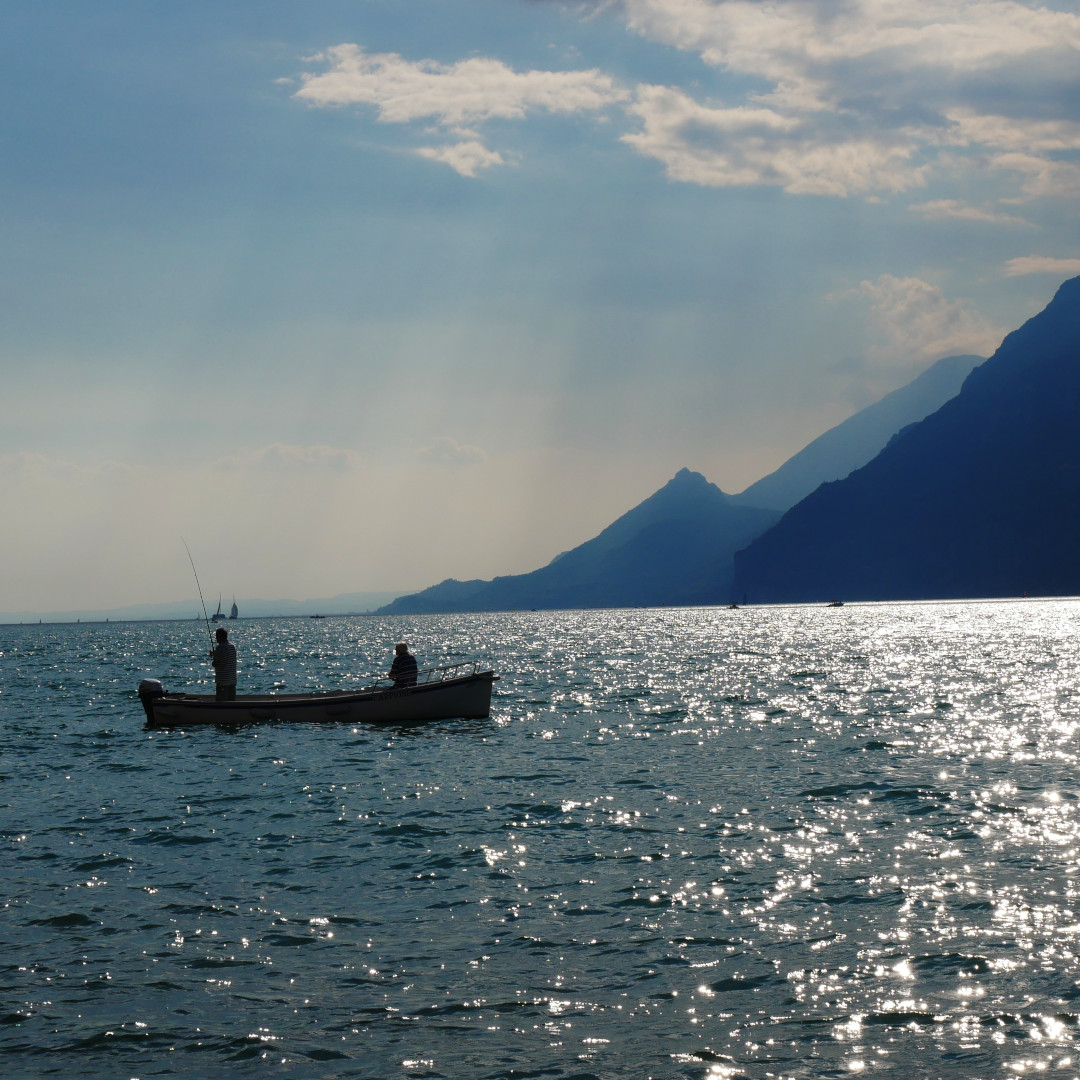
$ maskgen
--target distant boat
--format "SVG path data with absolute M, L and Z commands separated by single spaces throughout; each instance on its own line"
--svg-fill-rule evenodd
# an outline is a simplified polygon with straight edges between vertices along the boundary
M 833 608 L 838 608 L 844 606 L 844 602 L 837 600 L 838 601 L 833 601 L 827 604 L 828 607 Z
M 221 598 L 219 594 L 219 602 L 217 610 L 213 616 L 211 616 L 211 621 L 216 622 L 227 620 L 225 615 L 222 611 Z
M 229 617 L 230 620 L 234 620 L 238 618 L 238 608 L 234 596 Z
M 315 619 L 324 619 L 327 617 L 322 614 L 311 614 L 308 618 Z
M 240 696 L 231 701 L 215 701 L 215 696 L 165 692 L 159 680 L 142 680 L 138 692 L 149 727 L 246 724 L 259 721 L 334 722 L 377 724 L 413 724 L 436 720 L 489 717 L 492 686 L 499 676 L 477 663 L 469 662 L 420 671 L 416 686 L 399 688 L 380 684 L 361 690 L 278 695 L 268 694 Z

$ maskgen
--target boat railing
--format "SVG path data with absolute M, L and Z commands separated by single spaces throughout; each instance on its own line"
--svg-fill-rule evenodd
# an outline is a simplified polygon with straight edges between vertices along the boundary
M 417 680 L 416 685 L 432 684 L 476 674 L 480 671 L 484 670 L 482 662 L 478 660 L 472 660 L 420 669 L 417 673 Z M 376 686 L 381 688 L 385 684 L 392 684 L 392 680 L 388 676 L 377 681 Z

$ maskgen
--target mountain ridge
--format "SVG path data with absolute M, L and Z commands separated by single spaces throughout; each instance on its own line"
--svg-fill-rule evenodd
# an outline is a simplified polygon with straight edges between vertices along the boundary
M 842 478 L 869 461 L 905 427 L 926 417 L 958 393 L 971 370 L 986 359 L 982 357 L 966 354 L 943 357 L 908 383 L 862 409 L 817 437 L 772 472 L 732 497 L 736 503 L 785 511 L 815 490 L 821 483 Z
M 415 594 L 400 597 L 379 609 L 379 613 L 448 613 L 453 611 L 726 603 L 742 593 L 733 589 L 734 552 L 778 520 L 790 500 L 867 462 L 903 428 L 952 396 L 980 357 L 954 356 L 941 359 L 908 383 L 824 433 L 774 472 L 736 496 L 726 494 L 700 474 L 683 468 L 665 485 L 591 539 L 557 555 L 543 567 L 529 573 L 463 581 L 451 577 Z M 754 505 L 761 500 L 778 502 L 773 506 Z
M 1080 381 L 1080 277 L 1063 283 L 1045 309 L 1008 335 L 993 356 L 970 372 L 959 394 L 929 416 L 903 430 L 873 460 L 844 479 L 820 486 L 736 556 L 735 583 L 757 602 L 956 598 L 1080 594 Z
M 734 552 L 779 516 L 775 511 L 733 505 L 730 497 L 700 474 L 684 468 L 659 490 L 632 508 L 590 540 L 556 556 L 545 566 L 530 573 L 463 582 L 451 578 L 411 596 L 399 597 L 378 612 L 390 614 L 535 608 L 657 606 L 728 602 Z

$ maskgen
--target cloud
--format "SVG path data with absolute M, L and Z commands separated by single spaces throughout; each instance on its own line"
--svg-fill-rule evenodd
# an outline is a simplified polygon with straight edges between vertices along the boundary
M 24 476 L 47 472 L 77 472 L 81 470 L 72 463 L 50 458 L 40 453 L 29 451 L 19 451 L 0 455 L 0 475 L 17 476 Z
M 369 53 L 357 44 L 336 45 L 314 58 L 328 66 L 322 73 L 304 73 L 295 97 L 316 107 L 374 106 L 379 122 L 401 124 L 425 120 L 470 140 L 443 148 L 422 148 L 419 154 L 449 164 L 464 176 L 475 176 L 477 169 L 503 163 L 501 155 L 485 148 L 472 129 L 490 120 L 519 120 L 534 112 L 569 114 L 603 110 L 629 96 L 611 77 L 595 69 L 563 72 L 535 70 L 518 72 L 497 59 L 477 57 L 446 65 L 432 60 L 410 61 L 395 53 Z
M 855 289 L 834 296 L 830 299 L 860 298 L 869 302 L 872 316 L 883 342 L 871 348 L 869 358 L 878 363 L 923 362 L 952 354 L 990 355 L 1000 343 L 1005 332 L 981 315 L 968 309 L 961 301 L 949 300 L 938 286 L 915 277 L 901 278 L 884 273 L 873 281 L 865 280 Z
M 1001 212 L 984 209 L 964 204 L 956 200 L 946 199 L 939 199 L 911 205 L 908 209 L 930 220 L 952 219 L 991 224 L 1016 225 L 1027 225 L 1031 224 L 1021 218 Z
M 1017 202 L 1044 197 L 1080 197 L 1080 164 L 1064 161 L 1051 160 L 1031 154 L 1010 153 L 995 156 L 989 163 L 994 170 L 1018 174 L 1021 178 L 1020 191 L 1022 197 L 1012 200 Z
M 699 54 L 706 63 L 766 78 L 776 86 L 771 93 L 798 105 L 827 107 L 836 102 L 839 69 L 868 86 L 882 87 L 901 76 L 904 89 L 912 83 L 910 76 L 947 72 L 961 75 L 999 70 L 1013 61 L 1068 60 L 1068 53 L 1080 47 L 1080 16 L 1008 0 L 852 0 L 840 6 L 833 0 L 774 0 L 768 4 L 745 0 L 622 0 L 629 27 L 648 38 Z
M 447 145 L 425 145 L 415 152 L 470 177 L 507 160 L 487 145 L 479 129 L 491 121 L 524 121 L 534 114 L 592 114 L 618 109 L 633 128 L 620 136 L 627 146 L 662 163 L 671 180 L 707 186 L 774 186 L 792 194 L 871 198 L 922 188 L 934 181 L 961 178 L 976 170 L 1002 188 L 1001 200 L 1080 197 L 1080 125 L 1070 111 L 1080 82 L 1080 14 L 1037 5 L 1035 0 L 717 0 L 611 0 L 598 6 L 619 12 L 630 30 L 652 41 L 697 55 L 706 64 L 736 78 L 716 85 L 731 88 L 727 99 L 693 96 L 686 88 L 641 83 L 631 89 L 597 68 L 570 71 L 516 70 L 494 57 L 474 57 L 453 63 L 368 52 L 359 44 L 339 43 L 312 58 L 322 69 L 302 74 L 294 97 L 315 107 L 367 106 L 381 123 L 432 127 L 449 140 Z M 969 208 L 945 211 L 946 200 L 936 200 L 924 214 L 1000 223 L 1008 218 Z
M 1006 262 L 1005 273 L 1007 277 L 1013 277 L 1034 274 L 1046 273 L 1061 276 L 1070 276 L 1080 274 L 1080 258 L 1059 258 L 1043 256 L 1016 257 Z
M 596 70 L 562 72 L 540 71 L 517 72 L 498 60 L 480 57 L 445 66 L 429 59 L 413 63 L 396 54 L 369 54 L 356 44 L 341 44 L 317 58 L 330 64 L 330 70 L 320 75 L 304 74 L 296 97 L 315 105 L 375 105 L 382 122 L 402 123 L 429 118 L 454 129 L 496 118 L 519 119 L 534 110 L 569 113 L 602 109 L 626 96 L 611 77 Z
M 447 164 L 461 175 L 470 178 L 475 177 L 478 169 L 485 169 L 495 165 L 504 164 L 504 160 L 499 153 L 489 150 L 478 140 L 468 140 L 454 145 L 443 147 L 421 147 L 415 152 L 421 156 Z
M 1064 119 L 1047 121 L 990 114 L 980 115 L 969 107 L 954 109 L 945 114 L 951 125 L 946 141 L 955 146 L 976 144 L 1004 151 L 1020 151 L 1033 152 L 1080 150 L 1080 123 Z
M 229 471 L 250 470 L 273 472 L 293 472 L 298 471 L 340 473 L 354 471 L 362 465 L 363 459 L 355 451 L 320 445 L 302 446 L 275 443 L 259 449 L 246 450 L 219 460 L 216 464 L 217 469 Z
M 478 446 L 459 443 L 451 437 L 438 437 L 430 443 L 417 449 L 414 454 L 418 461 L 448 467 L 457 467 L 478 464 L 487 460 L 487 453 Z
M 630 111 L 643 122 L 643 131 L 625 140 L 641 152 L 664 161 L 672 178 L 703 184 L 775 184 L 792 193 L 847 195 L 900 191 L 922 185 L 932 176 L 988 163 L 1004 179 L 1014 173 L 1024 198 L 1080 194 L 1074 165 L 1054 157 L 1080 149 L 1080 125 L 1068 114 L 1077 82 L 1080 15 L 1009 0 L 835 0 L 621 0 L 628 27 L 651 40 L 698 54 L 705 63 L 758 81 L 739 103 L 694 104 L 675 91 L 641 90 Z M 756 128 L 729 123 L 742 109 L 771 110 L 773 122 Z
M 122 462 L 111 460 L 95 462 L 76 461 L 51 457 L 34 451 L 19 451 L 0 455 L 0 477 L 21 481 L 40 481 L 46 479 L 59 479 L 85 481 L 102 478 L 107 480 L 132 476 L 138 471 L 135 467 Z
M 719 108 L 701 105 L 680 91 L 656 87 L 641 87 L 629 112 L 643 120 L 643 131 L 621 137 L 641 153 L 662 161 L 670 178 L 710 186 L 778 186 L 789 193 L 844 196 L 879 191 L 900 191 L 925 184 L 925 168 L 910 163 L 916 147 L 909 139 L 871 136 L 822 138 L 822 125 L 766 107 Z

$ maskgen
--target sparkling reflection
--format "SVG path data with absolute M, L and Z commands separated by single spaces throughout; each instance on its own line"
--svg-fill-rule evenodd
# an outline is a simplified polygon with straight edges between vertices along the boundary
M 0 1049 L 27 1076 L 48 1068 L 84 1075 L 204 1075 L 212 1064 L 245 1076 L 273 1063 L 283 1076 L 517 1076 L 524 1062 L 545 1076 L 780 1077 L 856 1074 L 959 1077 L 1073 1073 L 1080 1008 L 1080 789 L 1077 785 L 1080 603 L 997 603 L 542 613 L 406 620 L 260 621 L 238 626 L 249 689 L 342 685 L 384 667 L 386 644 L 404 636 L 431 663 L 487 654 L 503 674 L 492 720 L 396 731 L 268 726 L 233 732 L 144 732 L 131 691 L 144 673 L 184 686 L 207 678 L 184 624 L 0 628 L 0 743 L 8 892 L 2 910 L 0 977 L 8 1005 Z

